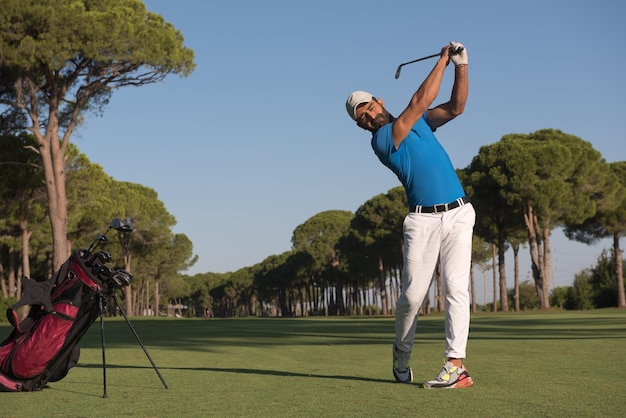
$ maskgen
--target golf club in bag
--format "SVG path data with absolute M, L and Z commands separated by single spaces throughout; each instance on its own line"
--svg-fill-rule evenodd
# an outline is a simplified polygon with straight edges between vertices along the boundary
M 134 231 L 131 223 L 115 218 L 104 234 L 98 234 L 87 250 L 74 251 L 70 257 L 50 279 L 43 281 L 27 278 L 22 279 L 22 298 L 7 310 L 8 321 L 15 327 L 7 338 L 0 345 L 0 392 L 29 392 L 43 389 L 50 382 L 55 382 L 64 378 L 72 367 L 77 364 L 80 354 L 79 342 L 99 315 L 100 323 L 103 370 L 103 398 L 107 398 L 106 364 L 104 330 L 104 312 L 107 298 L 112 298 L 166 389 L 167 385 L 118 301 L 115 291 L 130 284 L 133 275 L 123 270 L 113 270 L 107 265 L 111 260 L 111 254 L 105 251 L 94 252 L 100 243 L 108 241 L 106 234 L 112 228 L 122 235 Z M 16 309 L 29 305 L 30 309 L 28 315 L 20 321 Z

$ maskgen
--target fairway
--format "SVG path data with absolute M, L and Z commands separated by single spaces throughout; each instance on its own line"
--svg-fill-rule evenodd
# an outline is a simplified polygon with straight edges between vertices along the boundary
M 623 416 L 626 403 L 626 382 L 619 377 L 625 368 L 626 310 L 609 309 L 583 312 L 483 314 L 473 316 L 466 364 L 475 382 L 473 387 L 463 390 L 429 390 L 413 385 L 395 384 L 391 371 L 391 348 L 394 322 L 392 317 L 351 318 L 130 319 L 170 389 L 165 389 L 127 324 L 119 318 L 105 320 L 108 398 L 103 399 L 103 380 L 99 322 L 94 324 L 81 344 L 81 360 L 65 379 L 49 384 L 49 388 L 33 393 L 0 393 L 0 413 L 1 417 L 98 416 L 175 417 L 186 416 L 299 416 L 416 416 L 457 415 L 481 417 L 551 417 L 574 416 L 588 417 Z M 412 363 L 416 383 L 431 379 L 439 372 L 443 359 L 443 314 L 434 314 L 420 318 Z M 0 338 L 4 339 L 11 329 L 4 322 L 0 327 Z

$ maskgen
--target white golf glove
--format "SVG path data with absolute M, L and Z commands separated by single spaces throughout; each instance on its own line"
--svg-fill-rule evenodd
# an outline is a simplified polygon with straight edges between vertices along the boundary
M 468 57 L 466 48 L 460 43 L 455 42 L 451 41 L 450 43 L 451 47 L 450 48 L 451 50 L 450 59 L 454 64 L 455 66 L 462 65 L 468 65 Z

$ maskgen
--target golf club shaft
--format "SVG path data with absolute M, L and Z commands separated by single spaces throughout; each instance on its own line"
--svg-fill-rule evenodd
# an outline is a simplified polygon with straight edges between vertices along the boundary
M 410 61 L 402 64 L 399 66 L 402 66 L 410 64 L 424 60 L 440 56 L 441 55 L 440 53 L 436 53 L 431 55 L 416 59 L 417 60 Z
M 415 60 L 400 64 L 397 69 L 395 76 L 395 79 L 398 79 L 400 75 L 401 68 L 406 65 L 432 58 L 441 56 L 441 53 L 437 53 L 431 55 L 420 58 L 419 58 Z M 463 50 L 462 48 L 457 51 L 460 52 Z M 451 52 L 451 54 L 455 54 L 458 52 Z
M 438 53 L 434 54 L 420 58 L 419 58 L 415 60 L 400 64 L 397 69 L 395 76 L 396 79 L 398 79 L 400 75 L 401 68 L 406 65 L 410 64 L 424 60 L 440 56 L 442 54 Z

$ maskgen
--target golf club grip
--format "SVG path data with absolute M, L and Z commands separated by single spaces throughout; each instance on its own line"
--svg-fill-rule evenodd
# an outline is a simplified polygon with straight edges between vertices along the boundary
M 455 55 L 459 54 L 460 53 L 464 50 L 464 47 L 462 46 L 459 47 L 457 51 L 454 51 L 452 45 L 450 48 L 450 54 Z

